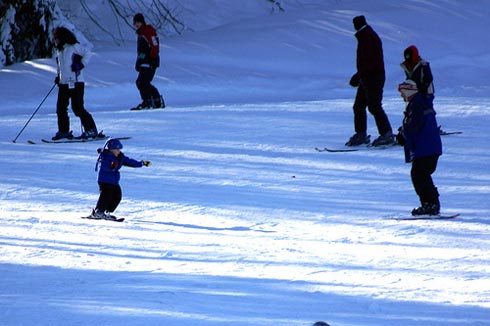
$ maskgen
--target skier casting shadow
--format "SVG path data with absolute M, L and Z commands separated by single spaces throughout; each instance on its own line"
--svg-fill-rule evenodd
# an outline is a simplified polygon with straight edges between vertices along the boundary
M 80 44 L 73 33 L 65 27 L 58 27 L 53 30 L 53 38 L 56 50 L 57 74 L 55 81 L 59 88 L 57 103 L 58 132 L 51 140 L 70 139 L 74 138 L 70 128 L 70 122 L 68 112 L 69 101 L 71 100 L 72 109 L 75 115 L 79 117 L 84 130 L 78 138 L 88 139 L 103 136 L 98 133 L 96 125 L 92 116 L 84 107 L 84 85 L 83 70 L 89 59 L 90 53 L 85 47 Z
M 353 107 L 354 115 L 355 134 L 351 137 L 345 145 L 348 146 L 356 146 L 370 143 L 370 137 L 367 133 L 367 118 L 366 107 L 374 117 L 378 130 L 380 136 L 372 142 L 372 146 L 381 146 L 394 144 L 394 138 L 391 126 L 387 116 L 382 107 L 383 89 L 385 82 L 385 73 L 382 44 L 380 38 L 370 25 L 367 24 L 364 16 L 358 16 L 352 19 L 356 31 L 355 35 L 358 41 L 357 52 L 357 71 L 352 77 L 350 81 L 350 85 L 357 88 L 357 93 Z

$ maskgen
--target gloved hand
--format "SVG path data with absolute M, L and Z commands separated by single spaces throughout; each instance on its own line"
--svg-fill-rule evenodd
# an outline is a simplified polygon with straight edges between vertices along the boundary
M 82 62 L 82 56 L 81 56 L 77 54 L 73 54 L 72 61 L 71 70 L 78 73 L 85 67 Z
M 396 141 L 402 146 L 404 146 L 406 143 L 404 136 L 403 135 L 402 128 L 401 126 L 398 130 L 398 134 L 396 136 Z
M 149 161 L 143 160 L 142 163 L 144 166 L 149 167 L 153 164 Z
M 54 80 L 54 83 L 57 85 L 59 85 L 60 81 L 60 79 L 59 75 L 57 75 Z
M 360 79 L 359 74 L 357 71 L 351 78 L 349 82 L 350 86 L 354 87 L 358 87 L 360 84 Z

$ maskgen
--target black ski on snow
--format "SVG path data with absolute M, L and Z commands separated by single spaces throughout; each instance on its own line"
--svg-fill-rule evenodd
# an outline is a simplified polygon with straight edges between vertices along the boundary
M 315 150 L 319 152 L 354 152 L 359 150 L 359 148 L 354 148 L 346 149 L 348 148 L 342 149 L 338 149 L 326 148 L 328 147 L 321 148 L 315 147 Z
M 63 139 L 57 140 L 41 139 L 42 142 L 47 143 L 76 143 L 89 142 L 96 141 L 105 140 L 109 138 L 108 136 L 103 136 L 105 137 L 86 138 L 81 138 Z
M 393 219 L 403 221 L 403 220 L 407 221 L 414 220 L 444 220 L 453 219 L 461 215 L 458 212 L 457 214 L 449 215 L 428 215 L 408 216 L 396 217 Z
M 110 138 L 109 136 L 102 136 L 104 137 L 88 138 L 89 139 L 79 138 L 66 139 L 56 140 L 42 139 L 40 140 L 44 143 L 76 143 L 91 142 L 95 141 L 106 140 Z M 131 137 L 112 137 L 117 139 L 124 140 L 131 139 Z M 26 141 L 30 144 L 36 144 L 36 142 L 32 140 L 31 140 Z
M 393 144 L 387 145 L 374 146 L 370 145 L 364 146 L 357 146 L 354 148 L 330 148 L 326 147 L 322 148 L 315 147 L 315 150 L 319 152 L 328 152 L 332 153 L 339 152 L 354 152 L 359 151 L 365 149 L 385 149 L 399 146 L 398 142 Z
M 165 108 L 166 107 L 154 108 L 155 107 L 143 108 L 134 107 L 129 109 L 131 110 L 129 111 L 143 111 L 160 110 L 164 110 Z
M 122 222 L 126 219 L 125 218 L 121 218 L 113 216 L 111 217 L 113 218 L 95 218 L 90 215 L 88 216 L 84 216 L 80 217 L 83 219 L 98 220 L 104 220 L 118 222 Z

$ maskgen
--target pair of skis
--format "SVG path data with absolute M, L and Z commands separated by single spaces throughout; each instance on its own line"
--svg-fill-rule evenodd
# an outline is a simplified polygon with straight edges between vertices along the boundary
M 370 145 L 364 146 L 358 146 L 354 148 L 353 147 L 343 148 L 333 148 L 325 147 L 323 148 L 315 147 L 315 150 L 319 152 L 328 152 L 332 153 L 339 152 L 354 152 L 359 151 L 363 149 L 385 149 L 399 146 L 399 144 L 397 143 L 392 143 L 394 144 L 375 146 Z
M 81 143 L 97 141 L 106 140 L 110 138 L 109 136 L 104 135 L 102 136 L 98 136 L 94 138 L 76 138 L 66 139 L 68 138 L 58 140 L 42 139 L 41 138 L 41 142 L 46 143 Z M 114 137 L 120 140 L 124 140 L 131 139 L 131 137 L 125 137 Z M 30 144 L 37 144 L 36 141 L 30 140 L 26 141 Z
M 395 144 L 377 146 L 373 146 L 369 144 L 366 146 L 358 146 L 354 148 L 352 147 L 340 148 L 336 148 L 322 147 L 324 148 L 315 147 L 315 150 L 319 152 L 328 152 L 332 153 L 341 152 L 355 152 L 361 150 L 365 148 L 372 149 L 385 149 L 398 146 L 399 144 L 397 143 L 393 143 Z M 442 127 L 439 127 L 439 133 L 441 136 L 454 135 L 461 134 L 464 132 L 460 131 L 445 131 L 440 128 Z
M 459 216 L 460 216 L 459 212 L 458 214 L 446 215 L 426 215 L 406 216 L 395 217 L 392 219 L 396 220 L 401 221 L 405 221 L 426 220 L 448 220 L 453 219 Z

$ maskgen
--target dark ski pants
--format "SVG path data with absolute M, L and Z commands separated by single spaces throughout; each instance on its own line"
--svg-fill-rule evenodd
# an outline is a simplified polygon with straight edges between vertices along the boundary
M 380 135 L 384 135 L 388 132 L 393 132 L 390 123 L 386 114 L 382 107 L 383 89 L 385 82 L 385 77 L 382 73 L 378 75 L 370 76 L 362 79 L 360 84 L 358 87 L 355 101 L 353 106 L 355 131 L 357 133 L 365 133 L 367 130 L 367 116 L 366 107 L 374 117 L 377 128 Z
M 82 82 L 75 83 L 75 88 L 71 89 L 69 88 L 68 84 L 59 84 L 59 89 L 57 103 L 58 131 L 63 133 L 70 132 L 70 122 L 68 112 L 68 108 L 70 100 L 72 109 L 75 115 L 80 118 L 81 123 L 85 131 L 86 130 L 97 129 L 93 118 L 89 112 L 84 107 L 84 83 Z
M 151 84 L 157 69 L 141 67 L 139 71 L 139 74 L 136 81 L 136 85 L 139 91 L 142 100 L 147 103 L 151 103 L 151 100 L 160 102 L 160 94 L 156 87 Z
M 111 212 L 111 213 L 115 211 L 119 204 L 122 198 L 122 193 L 120 185 L 117 185 L 99 182 L 99 189 L 100 193 L 98 201 L 96 207 L 96 209 L 103 212 L 107 211 Z
M 425 203 L 429 203 L 439 205 L 439 194 L 437 189 L 434 184 L 431 175 L 436 171 L 439 155 L 432 155 L 430 156 L 422 157 L 413 159 L 412 164 L 411 173 L 411 177 L 414 188 L 416 192 L 419 197 L 421 204 Z

